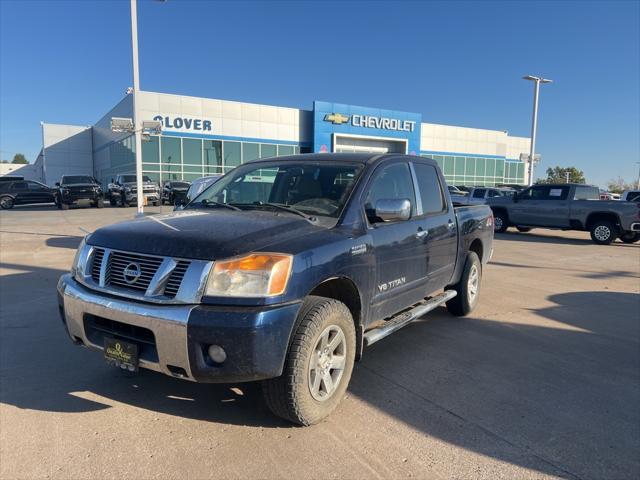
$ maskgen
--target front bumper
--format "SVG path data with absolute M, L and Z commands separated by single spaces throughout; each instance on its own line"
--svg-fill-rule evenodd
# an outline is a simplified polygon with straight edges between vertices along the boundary
M 144 197 L 146 198 L 147 202 L 155 202 L 159 201 L 159 194 L 157 193 L 144 193 Z M 128 203 L 133 203 L 137 202 L 137 193 L 135 192 L 125 193 L 125 198 Z
M 171 376 L 199 382 L 223 383 L 251 381 L 277 377 L 282 371 L 290 337 L 300 305 L 296 303 L 267 307 L 238 307 L 199 305 L 157 305 L 128 300 L 96 292 L 83 286 L 66 273 L 58 282 L 58 300 L 61 317 L 71 340 L 97 351 L 102 351 L 105 335 L 139 345 L 139 366 Z M 217 364 L 208 357 L 207 350 L 211 344 L 222 346 L 228 357 L 222 364 Z

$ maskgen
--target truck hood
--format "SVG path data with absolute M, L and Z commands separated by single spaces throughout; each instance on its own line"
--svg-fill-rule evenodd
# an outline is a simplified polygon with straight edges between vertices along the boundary
M 149 216 L 100 228 L 90 235 L 87 243 L 97 246 L 152 255 L 177 257 L 191 259 L 213 260 L 232 257 L 254 251 L 265 251 L 269 245 L 285 242 L 313 233 L 326 230 L 326 227 L 316 226 L 303 219 L 287 213 L 247 210 L 240 212 L 223 209 L 211 210 L 187 210 L 164 215 Z
M 99 184 L 91 183 L 75 183 L 71 184 L 64 184 L 59 187 L 62 188 L 72 188 L 70 189 L 79 188 L 89 188 L 100 187 L 100 185 Z

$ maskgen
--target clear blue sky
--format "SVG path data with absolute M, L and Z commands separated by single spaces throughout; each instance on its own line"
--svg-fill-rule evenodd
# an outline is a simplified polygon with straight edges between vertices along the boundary
M 504 130 L 519 136 L 529 136 L 532 95 L 532 84 L 521 79 L 522 74 L 539 74 L 556 81 L 542 88 L 538 150 L 544 156 L 542 167 L 574 165 L 585 171 L 588 181 L 601 184 L 619 175 L 629 181 L 636 179 L 640 148 L 640 2 L 352 2 L 259 2 L 253 3 L 170 0 L 165 3 L 141 1 L 139 7 L 141 86 L 146 90 L 306 108 L 316 99 L 423 113 L 423 121 Z M 131 78 L 129 2 L 123 1 L 41 2 L 0 0 L 0 156 L 10 160 L 15 152 L 24 152 L 32 162 L 40 149 L 40 121 L 91 125 L 122 98 Z

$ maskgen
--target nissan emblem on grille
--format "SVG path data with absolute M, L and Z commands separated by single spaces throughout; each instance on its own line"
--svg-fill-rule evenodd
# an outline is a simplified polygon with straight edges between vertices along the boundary
M 135 283 L 141 275 L 141 268 L 139 264 L 134 262 L 131 262 L 124 268 L 123 273 L 124 280 L 129 284 Z

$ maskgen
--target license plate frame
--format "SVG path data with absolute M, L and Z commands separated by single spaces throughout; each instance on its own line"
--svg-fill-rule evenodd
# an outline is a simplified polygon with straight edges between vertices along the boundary
M 138 344 L 136 344 L 111 337 L 104 337 L 104 357 L 106 362 L 128 371 L 137 372 L 139 368 Z

